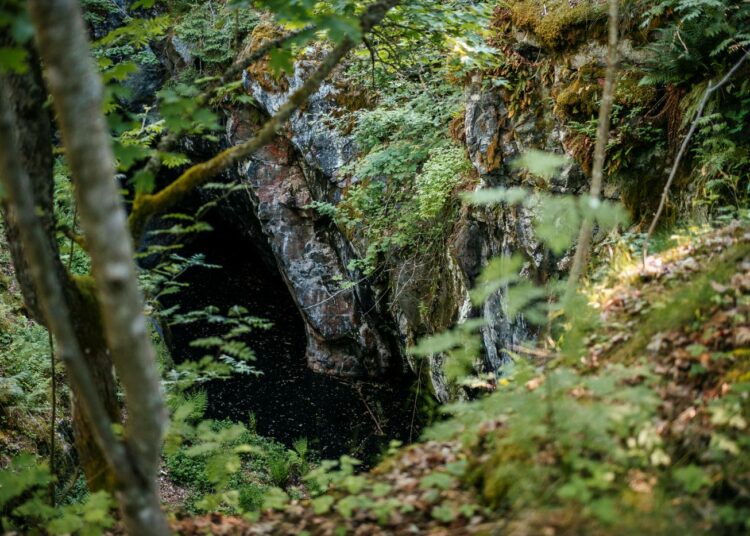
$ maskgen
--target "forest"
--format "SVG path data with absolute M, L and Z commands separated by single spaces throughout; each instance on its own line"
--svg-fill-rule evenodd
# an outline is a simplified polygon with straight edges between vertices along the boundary
M 749 0 L 0 0 L 0 535 L 509 535 L 738 535 L 750 533 L 750 8 Z

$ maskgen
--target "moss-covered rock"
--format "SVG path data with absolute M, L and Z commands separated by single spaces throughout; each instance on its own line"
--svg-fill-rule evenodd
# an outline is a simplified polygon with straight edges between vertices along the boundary
M 518 2 L 513 2 L 508 13 L 506 12 L 515 27 L 521 30 L 532 32 L 542 45 L 554 50 L 562 50 L 571 48 L 585 41 L 602 35 L 605 26 L 606 16 L 606 2 L 599 0 L 580 0 L 576 1 L 564 0 L 543 1 L 539 0 L 525 0 Z
M 563 119 L 587 119 L 593 116 L 598 109 L 599 96 L 601 91 L 601 85 L 599 81 L 603 76 L 602 70 L 594 67 L 588 67 L 578 71 L 570 84 L 552 89 L 555 100 L 554 113 Z
M 282 72 L 274 73 L 270 67 L 270 60 L 267 56 L 249 65 L 246 71 L 249 77 L 257 82 L 264 90 L 271 91 L 286 91 L 288 88 L 288 80 Z M 258 50 L 268 42 L 278 38 L 282 36 L 284 32 L 279 26 L 268 20 L 263 20 L 252 31 L 247 48 L 248 52 Z
M 645 107 L 651 105 L 657 99 L 658 93 L 656 87 L 652 85 L 643 85 L 640 83 L 643 77 L 644 72 L 633 70 L 622 72 L 618 77 L 615 98 L 615 103 L 629 107 Z

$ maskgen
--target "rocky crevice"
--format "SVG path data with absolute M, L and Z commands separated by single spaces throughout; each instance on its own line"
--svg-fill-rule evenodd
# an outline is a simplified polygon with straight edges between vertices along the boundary
M 484 357 L 478 368 L 500 373 L 507 358 L 506 349 L 535 336 L 522 317 L 508 319 L 502 289 L 480 309 L 473 307 L 467 294 L 482 267 L 493 257 L 521 251 L 528 260 L 523 269 L 527 276 L 540 281 L 560 268 L 535 238 L 531 226 L 533 215 L 528 209 L 512 207 L 482 208 L 463 206 L 438 268 L 429 270 L 430 286 L 414 274 L 426 270 L 413 260 L 403 260 L 386 282 L 367 280 L 346 291 L 342 287 L 342 281 L 359 279 L 346 268 L 358 246 L 307 206 L 315 200 L 336 202 L 356 177 L 347 177 L 341 170 L 358 153 L 353 138 L 330 121 L 341 112 L 336 100 L 343 84 L 328 83 L 292 118 L 285 138 L 241 166 L 242 179 L 283 274 L 304 316 L 308 331 L 308 362 L 316 371 L 353 376 L 380 376 L 385 370 L 405 364 L 405 347 L 423 335 L 439 331 L 471 317 L 484 316 L 488 325 L 483 329 Z M 479 187 L 520 184 L 520 173 L 507 164 L 531 147 L 563 152 L 563 132 L 559 127 L 540 133 L 536 114 L 511 117 L 502 91 L 488 90 L 477 77 L 467 85 L 463 136 L 470 159 L 480 177 Z M 303 61 L 284 85 L 275 89 L 246 78 L 245 88 L 267 114 L 273 114 L 303 80 L 306 67 Z M 456 396 L 444 376 L 442 355 L 430 358 L 428 375 L 435 395 L 444 402 Z M 579 166 L 571 162 L 555 180 L 552 187 L 558 193 L 579 191 L 587 181 Z M 426 319 L 418 306 L 425 301 L 428 286 L 433 289 L 428 299 L 433 313 Z M 365 309 L 362 296 L 376 296 L 377 306 Z M 290 146 L 303 158 L 290 167 Z M 411 368 L 418 374 L 422 367 L 410 361 Z M 394 349 L 392 333 L 396 333 L 398 346 Z M 368 320 L 374 313 L 379 321 Z
M 354 288 L 342 288 L 341 282 L 348 277 L 344 260 L 331 235 L 336 232 L 332 226 L 321 220 L 309 206 L 315 200 L 310 183 L 318 180 L 318 173 L 307 166 L 289 140 L 281 137 L 240 166 L 245 202 L 250 205 L 270 246 L 279 269 L 304 319 L 308 337 L 307 358 L 309 366 L 315 371 L 342 376 L 367 377 L 383 377 L 393 365 L 394 356 L 388 334 L 380 332 Z M 255 124 L 238 125 L 243 119 L 236 118 L 229 124 L 233 143 L 243 141 L 243 134 L 250 135 Z
M 237 224 L 252 220 L 256 239 L 264 242 L 270 260 L 277 266 L 304 320 L 307 337 L 307 362 L 313 370 L 343 377 L 381 379 L 408 368 L 429 378 L 433 392 L 442 402 L 460 396 L 445 380 L 442 355 L 428 359 L 428 369 L 406 357 L 406 347 L 424 335 L 435 333 L 473 317 L 485 317 L 483 354 L 477 368 L 500 375 L 508 358 L 507 349 L 536 336 L 523 317 L 509 318 L 503 288 L 480 308 L 472 306 L 468 293 L 483 266 L 494 256 L 521 253 L 525 260 L 522 275 L 541 283 L 566 270 L 567 257 L 551 255 L 537 240 L 532 229 L 533 210 L 525 207 L 478 207 L 462 204 L 444 251 L 436 252 L 428 270 L 416 259 L 402 259 L 384 276 L 365 278 L 347 267 L 367 246 L 309 207 L 315 201 L 338 203 L 357 179 L 345 171 L 359 151 L 350 132 L 351 110 L 346 109 L 347 96 L 358 91 L 349 84 L 341 68 L 291 118 L 284 134 L 235 170 L 244 188 L 225 208 Z M 502 75 L 476 75 L 465 84 L 465 112 L 457 130 L 478 177 L 476 188 L 524 185 L 528 177 L 509 163 L 532 148 L 575 157 L 546 185 L 549 193 L 576 194 L 586 191 L 587 182 L 578 134 L 569 130 L 569 115 L 576 105 L 567 95 L 603 67 L 603 48 L 596 40 L 585 41 L 564 51 L 549 51 L 529 33 L 511 30 L 503 35 L 505 52 L 520 62 L 513 74 L 522 93 L 493 82 Z M 304 81 L 319 59 L 316 52 L 308 49 L 295 65 L 294 73 L 276 82 L 249 69 L 243 76 L 244 89 L 255 101 L 257 110 L 236 104 L 226 109 L 226 143 L 236 144 L 251 137 L 263 118 L 272 115 Z M 165 68 L 174 69 L 177 63 L 189 61 L 189 52 L 173 39 L 164 45 Z M 623 43 L 623 60 L 632 67 L 646 61 L 630 42 Z M 607 184 L 605 195 L 617 198 L 617 189 Z

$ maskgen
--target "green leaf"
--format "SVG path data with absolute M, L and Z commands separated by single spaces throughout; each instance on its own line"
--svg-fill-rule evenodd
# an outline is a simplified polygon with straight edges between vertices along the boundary
M 338 15 L 326 15 L 319 18 L 318 25 L 319 28 L 328 30 L 328 35 L 331 40 L 336 43 L 342 42 L 345 38 L 349 38 L 350 40 L 355 42 L 359 41 L 361 37 L 361 33 L 358 20 L 352 17 L 345 17 Z
M 312 500 L 313 509 L 316 515 L 320 515 L 328 513 L 336 500 L 331 496 L 327 495 L 323 495 Z
M 265 493 L 263 504 L 263 509 L 267 509 L 282 510 L 289 501 L 289 497 L 285 491 L 277 487 L 272 487 Z
M 210 337 L 195 339 L 190 342 L 190 346 L 200 348 L 207 348 L 218 347 L 224 344 L 224 340 L 220 337 L 214 336 L 215 337 Z
M 593 515 L 605 524 L 614 524 L 617 520 L 619 515 L 618 510 L 614 501 L 606 498 L 594 500 L 589 506 L 589 509 Z
M 464 335 L 458 331 L 447 331 L 421 339 L 418 344 L 412 347 L 408 348 L 407 352 L 411 355 L 420 356 L 428 356 L 444 352 L 457 346 L 465 339 Z
M 423 477 L 420 482 L 420 488 L 425 489 L 434 488 L 444 490 L 451 488 L 456 482 L 454 477 L 446 473 L 440 472 L 434 472 Z
M 189 448 L 185 451 L 185 454 L 190 457 L 196 457 L 201 456 L 212 453 L 218 451 L 222 446 L 218 443 L 214 442 L 205 442 L 193 446 Z
M 28 54 L 25 49 L 14 47 L 0 47 L 0 73 L 11 73 L 22 74 L 26 72 L 28 68 Z
M 38 463 L 31 454 L 20 454 L 11 460 L 9 468 L 0 471 L 0 507 L 4 506 L 11 499 L 20 495 L 27 490 L 37 486 L 45 486 L 50 483 L 52 479 L 46 466 Z
M 513 187 L 511 188 L 491 188 L 483 189 L 464 195 L 464 198 L 470 203 L 478 205 L 493 205 L 503 203 L 511 205 L 519 204 L 528 198 L 532 194 L 530 190 L 520 187 Z
M 456 517 L 456 512 L 450 506 L 444 505 L 433 507 L 431 513 L 432 517 L 444 523 L 449 523 L 453 521 Z
M 688 493 L 693 494 L 697 492 L 701 489 L 711 484 L 711 481 L 702 468 L 695 465 L 690 465 L 674 469 L 673 476 L 682 486 Z
M 512 167 L 528 170 L 532 174 L 548 180 L 557 174 L 564 165 L 568 162 L 568 158 L 562 155 L 533 149 L 529 150 L 520 157 L 513 161 Z
M 270 51 L 269 56 L 269 66 L 274 74 L 278 75 L 282 73 L 293 73 L 294 71 L 293 56 L 291 51 L 286 48 L 277 48 Z
M 62 535 L 74 533 L 82 528 L 83 522 L 80 517 L 71 512 L 64 514 L 60 517 L 49 522 L 46 529 L 53 535 Z
M 163 152 L 159 154 L 163 163 L 166 167 L 171 169 L 179 167 L 190 163 L 190 159 L 185 155 L 181 153 Z

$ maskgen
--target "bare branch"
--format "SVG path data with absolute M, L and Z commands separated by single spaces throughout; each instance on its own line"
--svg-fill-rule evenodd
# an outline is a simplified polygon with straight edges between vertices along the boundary
M 690 128 L 681 145 L 670 172 L 667 182 L 664 187 L 658 208 L 653 220 L 649 227 L 643 249 L 643 260 L 644 264 L 648 253 L 648 245 L 651 238 L 666 204 L 667 197 L 672 184 L 676 176 L 679 166 L 688 146 L 690 141 L 696 130 L 705 108 L 712 94 L 726 84 L 738 70 L 744 62 L 750 55 L 750 51 L 747 51 L 730 70 L 718 83 L 714 85 L 713 81 L 709 81 L 707 88 L 700 102 Z

